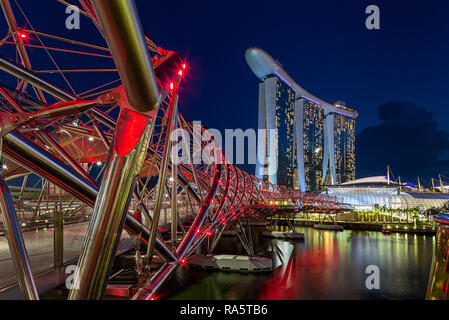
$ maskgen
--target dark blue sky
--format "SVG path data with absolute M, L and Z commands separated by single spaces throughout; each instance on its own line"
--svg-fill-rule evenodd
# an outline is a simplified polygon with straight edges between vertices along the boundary
M 206 126 L 220 129 L 231 128 L 255 128 L 257 124 L 258 81 L 247 66 L 244 56 L 246 49 L 251 46 L 261 47 L 282 63 L 284 67 L 305 89 L 329 102 L 343 100 L 360 112 L 356 132 L 380 123 L 377 107 L 393 100 L 408 101 L 436 114 L 436 121 L 444 130 L 449 130 L 449 109 L 446 104 L 449 84 L 449 1 L 407 1 L 403 0 L 371 1 L 350 0 L 328 1 L 158 1 L 136 0 L 145 31 L 157 44 L 167 49 L 179 51 L 187 57 L 190 68 L 180 101 L 180 109 L 188 120 L 202 120 Z M 53 0 L 20 0 L 20 4 L 37 29 L 86 41 L 101 43 L 101 39 L 89 21 L 83 17 L 80 30 L 65 30 L 65 7 Z M 365 25 L 365 8 L 371 4 L 379 5 L 381 13 L 381 30 L 366 30 Z M 68 76 L 79 92 L 89 87 L 91 80 L 78 74 Z M 62 66 L 86 65 L 85 60 L 70 60 L 62 54 L 55 54 Z M 1 31 L 5 33 L 5 22 L 1 21 Z M 34 61 L 34 65 L 45 64 L 41 61 Z M 23 18 L 18 17 L 19 23 L 25 23 Z

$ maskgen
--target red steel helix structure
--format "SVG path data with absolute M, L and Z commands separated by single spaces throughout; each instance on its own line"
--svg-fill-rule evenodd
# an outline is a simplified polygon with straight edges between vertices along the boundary
M 77 208 L 91 207 L 91 216 L 78 264 L 74 284 L 69 293 L 68 299 L 102 299 L 123 229 L 127 231 L 137 247 L 145 246 L 145 253 L 136 257 L 139 276 L 138 287 L 132 300 L 152 300 L 177 267 L 187 262 L 206 238 L 215 247 L 227 225 L 239 223 L 239 218 L 248 213 L 242 209 L 253 203 L 260 203 L 267 199 L 296 198 L 296 192 L 260 180 L 229 163 L 214 145 L 205 128 L 197 128 L 183 117 L 177 108 L 180 87 L 189 67 L 180 54 L 160 48 L 143 32 L 133 0 L 99 1 L 80 0 L 80 13 L 90 20 L 104 38 L 107 47 L 44 32 L 35 28 L 18 2 L 0 0 L 9 30 L 0 43 L 0 69 L 2 73 L 0 88 L 0 112 L 3 172 L 0 178 L 2 220 L 23 298 L 39 299 L 21 229 L 20 211 L 32 221 L 46 214 L 41 208 L 44 190 L 50 185 L 64 191 L 54 203 L 67 208 L 65 215 L 76 215 Z M 55 61 L 54 52 L 75 56 L 79 59 L 103 59 L 113 64 L 110 68 L 82 69 L 64 69 Z M 68 80 L 67 74 L 85 74 L 91 77 L 104 73 L 97 86 L 79 93 Z M 40 176 L 41 188 L 33 201 L 25 201 L 23 196 L 28 177 Z M 29 53 L 31 47 L 35 56 L 43 52 L 56 69 L 35 70 Z M 14 199 L 6 182 L 20 177 L 25 177 L 18 199 Z M 184 144 L 185 161 L 175 161 L 175 145 Z M 27 28 L 19 28 L 16 19 L 19 15 L 26 20 Z M 155 256 L 163 262 L 160 267 L 151 268 Z M 196 145 L 208 151 L 199 155 Z M 176 133 L 180 133 L 182 139 L 170 139 Z M 3 83 L 10 78 L 15 87 Z M 48 80 L 55 73 L 58 80 Z M 68 2 L 60 0 L 63 5 L 70 6 Z M 163 216 L 166 208 L 171 210 Z

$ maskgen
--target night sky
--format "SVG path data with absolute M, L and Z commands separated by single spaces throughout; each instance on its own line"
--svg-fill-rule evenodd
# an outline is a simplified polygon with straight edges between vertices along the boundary
M 419 175 L 425 180 L 440 173 L 449 176 L 449 137 L 449 110 L 447 100 L 449 84 L 449 1 L 407 1 L 403 0 L 375 1 L 346 0 L 332 1 L 159 1 L 137 0 L 144 30 L 159 46 L 182 53 L 188 59 L 189 71 L 180 99 L 180 110 L 188 120 L 200 120 L 209 128 L 257 128 L 258 79 L 253 75 L 245 61 L 245 50 L 251 46 L 261 47 L 278 60 L 296 81 L 308 91 L 329 102 L 342 100 L 359 111 L 357 153 L 359 177 L 386 173 L 386 164 L 391 164 L 394 174 L 413 180 Z M 35 28 L 47 32 L 104 45 L 104 41 L 87 18 L 81 17 L 81 30 L 66 30 L 65 25 L 65 7 L 54 0 L 20 0 L 19 3 Z M 54 53 L 54 58 L 62 68 L 89 67 L 114 67 L 104 59 L 78 58 L 62 53 Z M 104 81 L 116 79 L 116 74 L 109 73 L 92 78 L 81 74 L 71 74 L 67 77 L 78 93 Z M 365 8 L 372 4 L 379 5 L 381 13 L 381 30 L 366 30 L 365 25 Z M 33 65 L 36 69 L 52 67 L 50 61 L 43 55 L 39 55 L 40 49 L 30 49 Z M 12 0 L 20 26 L 26 26 L 26 22 Z M 4 35 L 7 31 L 6 22 L 1 14 L 0 32 Z M 59 75 L 47 77 L 65 86 Z M 37 39 L 28 39 L 30 43 L 38 44 Z M 245 169 L 254 170 L 247 165 Z

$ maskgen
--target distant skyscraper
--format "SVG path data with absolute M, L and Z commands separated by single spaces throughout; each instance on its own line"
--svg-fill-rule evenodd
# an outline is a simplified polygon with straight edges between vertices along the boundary
M 259 129 L 278 129 L 278 134 L 275 141 L 271 141 L 269 134 L 266 135 L 263 146 L 266 159 L 270 159 L 271 164 L 266 161 L 264 165 L 258 161 L 256 169 L 256 176 L 272 183 L 294 188 L 294 170 L 295 166 L 294 157 L 294 117 L 295 95 L 294 91 L 286 84 L 282 80 L 275 76 L 271 76 L 266 78 L 259 86 Z M 277 166 L 277 172 L 270 175 L 268 171 L 269 164 Z M 271 144 L 277 147 L 270 149 Z M 270 154 L 273 150 L 276 154 L 274 155 Z
M 355 127 L 356 123 L 355 119 L 344 116 L 345 115 L 335 114 L 334 129 L 335 161 L 337 184 L 348 182 L 354 180 L 356 176 L 355 165 Z M 333 105 L 346 110 L 356 111 L 346 106 L 346 103 L 338 101 Z
M 305 191 L 319 191 L 323 185 L 332 185 L 355 179 L 355 120 L 358 116 L 357 111 L 347 107 L 345 103 L 340 102 L 333 104 L 328 103 L 311 94 L 298 85 L 282 68 L 283 67 L 264 51 L 257 48 L 249 48 L 246 53 L 246 59 L 251 69 L 262 82 L 259 86 L 259 129 L 278 129 L 278 137 L 274 138 L 267 135 L 260 146 L 265 152 L 265 165 L 258 160 L 256 167 L 256 176 L 277 184 Z M 270 166 L 278 168 L 276 173 L 269 171 Z

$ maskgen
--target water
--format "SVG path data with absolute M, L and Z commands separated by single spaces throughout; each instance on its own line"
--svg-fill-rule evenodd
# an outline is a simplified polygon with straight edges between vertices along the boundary
M 300 242 L 266 239 L 256 233 L 255 240 L 259 255 L 274 257 L 273 261 L 277 267 L 272 273 L 258 274 L 245 274 L 203 271 L 183 266 L 167 284 L 166 288 L 170 288 L 163 298 L 174 299 L 200 299 L 204 300 L 227 299 L 287 299 L 291 300 L 302 299 L 424 299 L 433 252 L 434 236 L 396 234 L 386 236 L 379 232 L 354 231 L 348 230 L 341 232 L 318 230 L 306 227 L 298 227 L 298 232 L 305 233 L 305 240 Z M 377 265 L 380 271 L 380 290 L 368 290 L 364 284 L 368 276 L 365 268 L 370 265 Z M 236 238 L 223 238 L 215 253 L 243 253 L 242 249 Z

